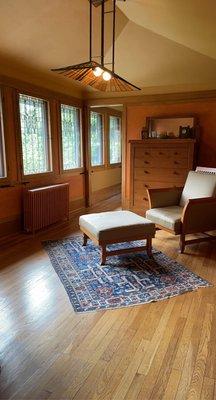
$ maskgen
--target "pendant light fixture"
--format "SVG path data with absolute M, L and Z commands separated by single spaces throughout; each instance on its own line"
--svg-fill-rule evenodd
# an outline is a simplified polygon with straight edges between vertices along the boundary
M 107 0 L 89 0 L 90 7 L 89 8 L 89 61 L 80 64 L 54 69 L 51 70 L 53 71 L 80 82 L 86 86 L 91 86 L 98 90 L 106 92 L 124 92 L 136 90 L 140 90 L 139 88 L 118 75 L 114 72 L 115 62 L 115 40 L 116 18 L 116 0 L 111 0 L 112 6 L 112 10 L 106 11 L 105 8 L 105 4 Z M 92 35 L 93 29 L 93 6 L 101 8 L 101 24 L 100 28 L 101 34 L 101 44 L 100 55 L 96 57 L 92 55 L 93 39 Z M 105 63 L 105 15 L 112 13 L 112 54 L 110 63 Z M 112 65 L 111 69 L 107 69 L 106 65 Z M 99 58 L 100 62 L 95 61 L 95 58 Z M 117 0 L 121 2 L 126 0 Z

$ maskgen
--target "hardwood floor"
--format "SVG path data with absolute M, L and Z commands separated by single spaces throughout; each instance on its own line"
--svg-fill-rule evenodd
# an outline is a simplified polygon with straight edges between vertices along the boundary
M 159 399 L 170 400 L 198 399 L 203 400 L 216 399 L 216 288 L 205 288 L 164 301 L 128 308 L 83 314 L 74 313 L 65 291 L 48 258 L 41 244 L 41 240 L 59 238 L 63 237 L 78 229 L 78 219 L 76 215 L 69 225 L 63 224 L 33 238 L 19 235 L 14 239 L 14 246 L 4 244 L 0 259 L 0 346 L 1 382 L 0 399 L 33 400 L 64 400 L 68 399 L 81 400 L 155 400 Z M 160 230 L 153 241 L 154 246 L 214 284 L 216 283 L 216 244 L 204 243 L 188 247 L 183 255 L 178 254 L 178 238 Z M 98 207 L 98 211 L 118 208 L 119 199 L 105 202 Z

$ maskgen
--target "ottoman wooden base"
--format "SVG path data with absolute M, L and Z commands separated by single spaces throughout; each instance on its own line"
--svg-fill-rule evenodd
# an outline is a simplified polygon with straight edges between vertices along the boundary
M 152 258 L 152 235 L 150 238 L 149 236 L 143 237 L 135 237 L 131 238 L 128 240 L 123 239 L 125 243 L 127 241 L 146 240 L 146 245 L 144 246 L 139 246 L 131 248 L 127 248 L 115 250 L 111 250 L 107 251 L 106 246 L 109 244 L 119 243 L 123 242 L 123 240 L 117 240 L 103 243 L 99 242 L 96 238 L 91 235 L 91 233 L 86 230 L 85 229 L 85 233 L 83 228 L 80 228 L 83 233 L 83 246 L 86 246 L 88 238 L 90 238 L 93 242 L 101 247 L 101 265 L 105 265 L 107 257 L 121 254 L 132 253 L 136 252 L 147 251 L 148 256 Z
M 87 229 L 81 222 L 80 224 L 80 228 L 83 233 L 83 245 L 86 246 L 89 237 L 97 246 L 98 244 L 101 248 L 101 265 L 105 265 L 107 256 L 112 256 L 122 254 L 146 251 L 149 257 L 152 257 L 152 239 L 155 234 L 155 225 L 149 221 L 144 218 L 143 219 L 142 232 L 136 233 L 136 224 L 132 225 L 131 223 L 128 227 L 129 229 L 128 235 L 121 235 L 121 226 L 119 226 L 119 231 L 119 235 L 113 235 L 119 237 L 107 237 L 103 239 L 101 237 L 97 237 L 94 231 L 94 223 L 92 222 L 91 229 Z M 108 252 L 106 246 L 110 244 L 126 242 L 135 241 L 137 240 L 146 240 L 146 245 L 131 248 L 127 248 L 116 250 L 110 250 Z M 137 218 L 143 218 L 135 214 L 135 223 Z M 118 226 L 115 226 L 115 232 L 118 232 Z M 112 217 L 115 217 L 114 211 L 109 213 L 112 214 Z M 91 218 L 91 214 L 86 216 L 88 219 Z M 127 211 L 122 211 L 126 216 Z M 104 228 L 104 233 L 106 230 L 106 225 Z M 122 213 L 119 211 L 115 212 L 117 213 Z M 83 216 L 79 218 L 86 218 Z M 128 213 L 132 214 L 134 213 L 128 212 Z M 130 218 L 132 217 L 130 214 Z

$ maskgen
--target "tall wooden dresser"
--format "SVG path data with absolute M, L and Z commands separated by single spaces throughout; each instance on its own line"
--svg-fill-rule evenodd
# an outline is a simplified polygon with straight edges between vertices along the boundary
M 143 140 L 130 141 L 130 201 L 129 206 L 131 210 L 139 214 L 144 215 L 149 206 L 146 188 L 180 187 L 184 185 L 187 175 L 189 170 L 193 169 L 194 163 L 194 155 L 195 139 L 145 139 Z

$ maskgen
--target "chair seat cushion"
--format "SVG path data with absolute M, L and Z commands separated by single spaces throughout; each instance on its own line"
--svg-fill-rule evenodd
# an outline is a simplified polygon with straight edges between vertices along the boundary
M 156 224 L 162 226 L 171 230 L 175 232 L 175 234 L 179 234 L 181 231 L 181 218 L 183 210 L 183 207 L 177 206 L 170 206 L 168 207 L 155 208 L 148 210 L 147 209 L 146 216 L 147 218 Z
M 155 224 L 151 221 L 132 212 L 128 211 L 113 211 L 111 212 L 105 212 L 90 214 L 82 215 L 79 219 L 80 228 L 82 229 L 82 227 L 94 236 L 100 242 L 111 242 L 117 240 L 127 241 L 132 240 L 137 236 L 144 237 L 148 235 L 153 237 L 155 234 Z

